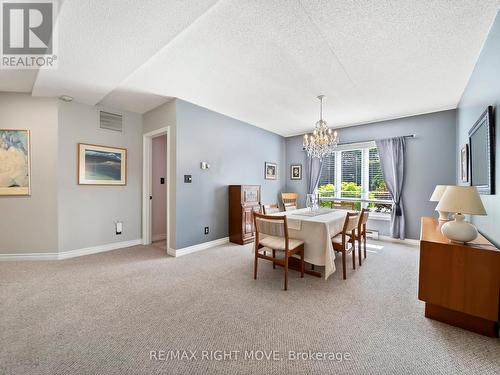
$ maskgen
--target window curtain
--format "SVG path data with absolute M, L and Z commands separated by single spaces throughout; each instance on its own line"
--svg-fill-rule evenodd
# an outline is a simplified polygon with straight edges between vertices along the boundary
M 378 149 L 381 165 L 385 183 L 394 203 L 394 208 L 391 214 L 391 223 L 390 231 L 393 238 L 405 239 L 405 226 L 404 209 L 402 197 L 404 182 L 404 169 L 405 147 L 406 142 L 404 137 L 396 137 L 394 138 L 377 140 L 376 145 Z
M 318 186 L 320 178 L 323 161 L 320 159 L 311 157 L 307 157 L 307 194 L 314 194 Z

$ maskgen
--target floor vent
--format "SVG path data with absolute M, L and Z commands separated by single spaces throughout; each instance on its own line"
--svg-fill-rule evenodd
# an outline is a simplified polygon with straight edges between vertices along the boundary
M 122 132 L 123 118 L 123 116 L 119 114 L 109 113 L 111 112 L 100 111 L 100 128 L 109 130 Z

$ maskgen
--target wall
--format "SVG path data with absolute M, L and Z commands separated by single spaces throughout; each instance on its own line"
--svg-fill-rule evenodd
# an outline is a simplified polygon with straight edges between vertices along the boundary
M 262 203 L 278 202 L 280 192 L 284 189 L 286 176 L 285 160 L 285 138 L 237 120 L 181 100 L 176 100 L 177 140 L 177 184 L 176 199 L 178 207 L 176 218 L 177 223 L 176 244 L 177 249 L 228 236 L 228 184 L 255 184 L 262 186 Z M 264 165 L 265 161 L 278 163 L 278 180 L 264 180 Z M 207 170 L 200 170 L 200 161 L 205 161 L 211 163 L 211 168 Z M 185 174 L 192 175 L 194 181 L 190 184 L 183 183 Z M 204 235 L 203 230 L 205 226 L 210 226 L 210 235 Z
M 167 149 L 167 136 L 165 135 L 164 135 L 153 138 L 152 144 L 152 194 L 153 198 L 152 213 L 152 241 L 158 241 L 166 238 L 166 211 L 167 207 L 166 198 L 167 191 L 166 187 Z M 161 184 L 161 178 L 164 178 L 165 183 Z
M 141 238 L 142 141 L 142 117 L 138 114 L 119 111 L 123 116 L 123 133 L 100 129 L 97 108 L 81 104 L 59 102 L 59 161 L 57 169 L 59 189 L 58 209 L 59 215 L 59 250 L 65 251 L 118 242 L 135 240 Z M 77 184 L 77 143 L 87 143 L 128 148 L 127 186 L 85 186 Z M 120 236 L 115 234 L 115 221 L 123 221 L 123 232 Z
M 456 177 L 455 159 L 456 139 L 456 132 L 455 125 L 456 117 L 455 110 L 451 110 L 410 117 L 339 129 L 340 143 L 358 142 L 412 134 L 416 134 L 416 138 L 407 140 L 405 171 L 405 182 L 403 194 L 403 199 L 406 210 L 406 237 L 418 240 L 420 232 L 420 217 L 434 215 L 435 203 L 429 202 L 430 196 L 436 184 L 454 184 Z M 300 163 L 305 167 L 305 154 L 302 150 L 302 135 L 286 139 L 287 169 L 287 176 L 286 187 L 288 191 L 297 192 L 304 198 L 306 191 L 305 168 L 303 180 L 293 181 L 289 179 L 289 169 L 291 164 Z M 390 225 L 386 222 L 372 220 L 370 224 L 370 229 L 377 229 L 383 234 L 388 234 Z M 305 204 L 302 198 L 301 205 Z
M 484 217 L 474 216 L 472 220 L 482 234 L 487 237 L 498 246 L 500 246 L 500 231 L 499 227 L 500 219 L 500 154 L 499 150 L 500 144 L 500 133 L 499 129 L 500 123 L 500 76 L 499 72 L 500 60 L 500 12 L 497 16 L 491 29 L 467 86 L 458 105 L 457 116 L 457 142 L 456 146 L 457 178 L 457 183 L 461 184 L 459 171 L 460 165 L 460 148 L 468 142 L 468 132 L 489 104 L 496 107 L 495 119 L 496 127 L 496 195 L 481 196 L 488 215 Z
M 35 98 L 25 94 L 0 93 L 0 127 L 7 129 L 31 129 L 31 196 L 15 197 L 0 196 L 0 212 L 2 216 L 0 223 L 0 253 L 8 254 L 23 253 L 52 253 L 57 252 L 57 187 L 58 117 L 57 100 L 49 98 Z

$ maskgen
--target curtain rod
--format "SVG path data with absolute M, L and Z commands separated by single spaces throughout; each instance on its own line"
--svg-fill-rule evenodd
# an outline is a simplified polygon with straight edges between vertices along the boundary
M 343 143 L 339 143 L 338 146 L 348 145 L 353 144 L 364 143 L 371 142 L 375 142 L 375 140 L 366 140 L 364 141 L 359 141 Z M 416 136 L 415 134 L 412 134 L 403 136 L 401 137 L 405 138 L 415 138 Z

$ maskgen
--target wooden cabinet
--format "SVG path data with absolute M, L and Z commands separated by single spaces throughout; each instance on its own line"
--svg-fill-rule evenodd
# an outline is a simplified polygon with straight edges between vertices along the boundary
M 425 313 L 426 317 L 464 328 L 484 335 L 498 337 L 498 330 L 500 298 L 500 251 L 481 235 L 470 244 L 464 245 L 450 242 L 441 232 L 441 227 L 443 223 L 434 218 L 423 217 L 421 224 L 420 261 L 419 272 L 419 299 L 426 302 Z
M 231 242 L 243 245 L 253 241 L 255 232 L 253 217 L 253 212 L 260 212 L 261 192 L 260 186 L 256 185 L 229 185 L 229 237 Z

